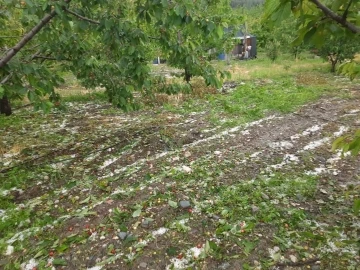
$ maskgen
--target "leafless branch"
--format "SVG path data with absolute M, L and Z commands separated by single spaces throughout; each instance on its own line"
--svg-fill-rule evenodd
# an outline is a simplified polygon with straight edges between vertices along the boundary
M 3 85 L 4 84 L 11 78 L 12 74 L 12 73 L 8 74 L 0 83 L 0 85 Z
M 35 58 L 40 52 L 40 51 L 39 49 L 36 53 L 31 56 L 31 60 L 35 59 Z
M 0 36 L 0 38 L 5 38 L 3 39 L 8 38 L 19 38 L 24 36 Z
M 350 0 L 344 13 L 342 17 L 343 20 L 346 21 L 349 9 L 353 1 L 354 0 Z
M 85 17 L 76 13 L 75 12 L 68 9 L 65 9 L 65 11 L 82 20 L 95 24 L 99 25 L 101 23 L 98 21 L 96 21 L 92 19 Z
M 309 0 L 313 3 L 322 11 L 325 15 L 341 25 L 348 29 L 352 32 L 356 34 L 360 33 L 360 28 L 344 19 L 333 11 L 327 7 L 318 0 Z
M 70 61 L 70 59 L 64 58 L 59 58 L 47 56 L 39 55 L 35 55 L 31 58 L 34 59 L 38 59 L 49 60 L 62 61 L 67 60 L 65 61 Z

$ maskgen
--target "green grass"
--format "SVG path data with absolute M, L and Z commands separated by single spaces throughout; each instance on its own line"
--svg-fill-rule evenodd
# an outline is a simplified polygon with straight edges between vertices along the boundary
M 214 117 L 227 115 L 232 118 L 236 115 L 236 122 L 234 119 L 230 119 L 231 125 L 235 125 L 237 121 L 239 123 L 256 120 L 267 115 L 275 113 L 288 113 L 294 111 L 300 106 L 306 103 L 317 99 L 327 92 L 329 92 L 329 90 L 322 86 L 307 86 L 297 85 L 294 79 L 290 77 L 285 79 L 277 80 L 265 85 L 262 85 L 255 82 L 248 82 L 244 85 L 239 86 L 235 91 L 227 95 L 217 95 L 208 97 Z M 230 123 L 224 122 L 228 125 Z
M 231 127 L 246 122 L 256 120 L 267 115 L 275 113 L 288 113 L 294 111 L 300 106 L 304 104 L 315 100 L 319 98 L 324 94 L 333 94 L 336 87 L 333 83 L 333 79 L 331 74 L 327 73 L 326 63 L 310 54 L 302 54 L 300 58 L 295 61 L 292 56 L 287 54 L 283 55 L 273 63 L 266 57 L 264 53 L 259 53 L 258 59 L 246 61 L 238 61 L 232 60 L 229 66 L 225 61 L 214 61 L 214 65 L 221 69 L 230 71 L 232 75 L 231 81 L 241 81 L 246 84 L 239 85 L 236 90 L 224 95 L 216 94 L 211 94 L 205 95 L 205 99 L 194 98 L 183 102 L 179 105 L 165 104 L 164 109 L 171 112 L 186 115 L 190 113 L 202 111 L 209 111 L 209 118 L 214 125 L 221 125 L 224 127 Z M 342 93 L 338 92 L 335 94 L 339 95 Z
M 24 120 L 21 116 L 16 115 L 12 115 L 11 117 L 0 114 L 0 129 L 4 129 L 10 127 L 18 127 L 24 124 L 25 121 Z
M 95 92 L 85 94 L 73 92 L 74 93 L 69 93 L 67 96 L 63 97 L 63 101 L 68 102 L 90 102 L 103 101 L 101 102 L 107 101 L 108 98 L 107 98 L 106 94 L 102 91 L 93 91 Z

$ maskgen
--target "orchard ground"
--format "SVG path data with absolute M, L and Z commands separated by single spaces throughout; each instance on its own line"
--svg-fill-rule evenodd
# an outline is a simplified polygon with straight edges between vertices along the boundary
M 316 59 L 272 63 L 260 59 L 231 65 L 219 64 L 233 73 L 233 82 L 227 85 L 238 85 L 220 92 L 205 87 L 195 78 L 193 94 L 173 97 L 157 96 L 157 105 L 152 108 L 145 106 L 141 111 L 124 114 L 99 99 L 101 92 L 72 96 L 73 85 L 67 86 L 69 93 L 65 99 L 66 111 L 54 111 L 47 115 L 25 108 L 17 109 L 12 117 L 1 117 L 0 166 L 0 269 L 356 269 L 360 263 L 359 250 L 359 219 L 353 208 L 354 199 L 359 198 L 360 158 L 330 150 L 335 138 L 353 132 L 360 124 L 360 83 L 323 72 L 325 64 Z

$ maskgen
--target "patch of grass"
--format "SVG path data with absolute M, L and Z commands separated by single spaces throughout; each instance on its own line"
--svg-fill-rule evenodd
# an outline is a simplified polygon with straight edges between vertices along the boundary
M 21 127 L 21 125 L 23 125 L 25 121 L 24 118 L 18 115 L 14 114 L 10 116 L 5 116 L 2 114 L 0 114 L 0 129 L 4 129 L 9 127 L 16 128 Z
M 239 87 L 229 95 L 223 95 L 209 96 L 208 98 L 214 110 L 218 113 L 223 113 L 233 115 L 237 115 L 238 122 L 252 121 L 273 113 L 287 113 L 296 110 L 299 106 L 311 101 L 316 100 L 328 90 L 323 87 L 297 85 L 295 81 L 291 78 L 290 78 L 280 80 L 268 82 L 269 83 L 260 81 L 256 82 L 249 82 L 246 84 Z
M 108 99 L 106 95 L 103 91 L 96 91 L 92 92 L 89 92 L 84 94 L 82 93 L 78 93 L 74 94 L 72 93 L 63 97 L 63 100 L 66 102 L 80 102 L 103 101 L 107 101 Z
M 260 52 L 257 59 L 245 61 L 233 60 L 228 66 L 225 62 L 217 61 L 213 64 L 228 71 L 232 74 L 232 80 L 238 81 L 241 80 L 268 79 L 268 78 L 277 79 L 287 76 L 295 75 L 299 73 L 314 71 L 321 72 L 328 72 L 327 66 L 322 59 L 318 59 L 311 55 L 305 55 L 300 59 L 294 59 L 291 55 L 287 54 L 281 55 L 277 61 L 273 62 L 265 56 L 265 54 Z

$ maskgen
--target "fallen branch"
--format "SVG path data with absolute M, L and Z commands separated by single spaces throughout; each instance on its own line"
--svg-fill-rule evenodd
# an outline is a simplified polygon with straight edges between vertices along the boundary
M 291 266 L 293 267 L 307 265 L 315 263 L 321 259 L 318 258 L 312 258 L 314 259 L 310 259 L 306 261 L 292 262 L 280 263 L 276 264 L 276 266 L 283 267 Z

